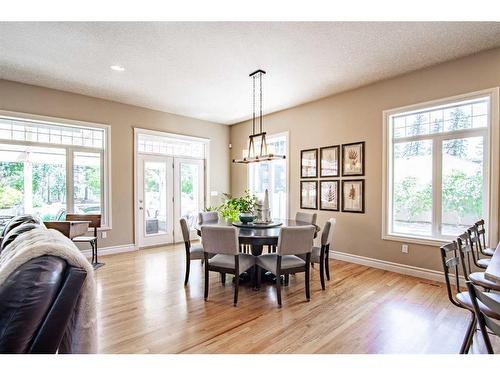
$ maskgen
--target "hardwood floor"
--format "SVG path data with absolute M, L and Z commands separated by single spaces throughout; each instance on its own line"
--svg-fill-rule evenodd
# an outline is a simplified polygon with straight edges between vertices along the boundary
M 104 353 L 458 353 L 469 318 L 468 313 L 451 305 L 447 299 L 444 284 L 339 261 L 331 260 L 332 281 L 327 282 L 327 291 L 321 291 L 317 266 L 311 273 L 311 302 L 305 302 L 303 274 L 290 277 L 290 285 L 282 289 L 283 307 L 277 308 L 274 285 L 264 283 L 259 292 L 246 285 L 241 287 L 238 306 L 232 306 L 232 277 L 228 277 L 225 285 L 221 285 L 218 274 L 211 274 L 209 299 L 206 303 L 203 298 L 203 275 L 200 261 L 192 261 L 189 286 L 183 287 L 184 269 L 184 253 L 183 244 L 102 257 L 106 265 L 97 270 L 99 352 Z M 476 337 L 473 352 L 485 352 L 481 339 Z M 498 340 L 494 340 L 494 346 L 499 349 Z

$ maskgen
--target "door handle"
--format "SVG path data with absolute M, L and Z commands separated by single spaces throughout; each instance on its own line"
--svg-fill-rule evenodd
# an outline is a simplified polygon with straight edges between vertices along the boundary
M 140 210 L 143 210 L 143 207 L 139 207 Z

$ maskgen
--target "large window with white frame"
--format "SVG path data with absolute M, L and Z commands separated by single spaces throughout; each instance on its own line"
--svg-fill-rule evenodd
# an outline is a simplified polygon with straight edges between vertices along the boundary
M 288 218 L 288 198 L 287 159 L 282 159 L 248 164 L 248 187 L 250 191 L 256 195 L 259 199 L 263 200 L 266 188 L 268 191 L 272 218 Z M 287 155 L 288 146 L 287 145 L 287 133 L 279 133 L 281 134 L 270 135 L 266 138 L 269 153 Z M 259 149 L 260 144 L 256 144 L 256 149 Z M 247 151 L 243 150 L 245 156 Z
M 384 219 L 384 237 L 445 241 L 455 237 L 465 231 L 479 219 L 484 218 L 489 222 L 492 215 L 492 194 L 498 184 L 491 184 L 494 172 L 492 168 L 492 140 L 499 142 L 492 135 L 493 128 L 499 125 L 492 122 L 492 109 L 498 99 L 495 89 L 445 100 L 384 112 L 385 181 L 383 221 Z
M 109 135 L 107 126 L 60 120 L 47 119 L 36 116 L 22 116 L 0 113 L 0 215 L 36 214 L 45 220 L 52 220 L 63 216 L 65 212 L 96 214 L 103 214 L 103 227 L 110 227 L 107 177 L 109 168 L 108 159 L 108 149 Z

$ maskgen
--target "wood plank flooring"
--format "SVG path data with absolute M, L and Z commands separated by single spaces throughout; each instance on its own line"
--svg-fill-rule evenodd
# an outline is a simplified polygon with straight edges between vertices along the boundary
M 232 307 L 232 276 L 222 285 L 217 274 L 211 274 L 209 301 L 203 301 L 203 275 L 200 261 L 192 261 L 189 285 L 183 286 L 185 255 L 183 245 L 170 246 L 102 257 L 106 265 L 95 272 L 98 291 L 98 344 L 100 353 L 457 353 L 469 319 L 468 313 L 450 304 L 443 284 L 335 260 L 330 261 L 332 280 L 327 283 L 327 291 L 321 290 L 317 265 L 311 274 L 311 302 L 305 302 L 303 274 L 290 277 L 290 285 L 283 288 L 283 308 L 277 308 L 274 285 L 264 283 L 259 292 L 246 285 L 241 287 L 238 306 Z M 481 339 L 476 335 L 473 352 L 485 352 Z M 494 339 L 494 347 L 500 349 L 498 341 Z

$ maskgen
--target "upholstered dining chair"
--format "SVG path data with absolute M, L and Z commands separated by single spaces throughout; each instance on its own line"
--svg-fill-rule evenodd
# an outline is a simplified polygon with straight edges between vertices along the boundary
M 216 211 L 208 211 L 206 212 L 199 212 L 198 217 L 198 224 L 200 225 L 204 224 L 208 222 L 217 222 L 219 218 L 218 212 Z
M 480 248 L 481 250 L 480 239 L 479 234 L 476 227 L 474 226 L 467 229 L 467 233 L 469 238 L 469 242 L 471 249 L 472 258 L 475 265 L 479 268 L 486 269 L 490 262 L 490 258 L 481 258 L 481 253 Z
M 298 221 L 310 224 L 315 225 L 317 220 L 317 214 L 315 213 L 309 213 L 301 212 L 297 212 L 295 216 L 295 221 Z
M 236 306 L 238 301 L 239 277 L 242 273 L 253 267 L 255 263 L 255 259 L 252 255 L 239 253 L 238 232 L 237 228 L 229 226 L 202 225 L 201 230 L 205 264 L 205 282 L 204 297 L 207 301 L 209 290 L 209 271 L 214 271 L 225 275 L 227 273 L 235 275 L 234 296 L 233 304 Z
M 277 301 L 280 308 L 282 304 L 281 297 L 281 285 L 280 276 L 294 273 L 305 272 L 305 289 L 307 302 L 310 300 L 310 267 L 311 253 L 313 245 L 313 240 L 316 228 L 312 225 L 303 225 L 305 226 L 285 227 L 281 228 L 279 233 L 278 244 L 276 253 L 264 254 L 257 257 L 256 262 L 257 285 L 260 286 L 260 278 L 261 274 L 259 267 L 276 275 L 276 279 Z M 301 254 L 305 256 L 305 259 L 300 258 Z
M 457 237 L 457 245 L 459 252 L 461 260 L 463 275 L 466 281 L 472 281 L 474 284 L 482 287 L 488 291 L 492 290 L 500 292 L 500 284 L 492 282 L 485 278 L 485 272 L 472 272 L 473 260 L 473 254 L 468 233 L 465 233 Z
M 330 280 L 329 259 L 329 250 L 330 246 L 333 241 L 333 235 L 335 227 L 336 222 L 336 218 L 330 218 L 325 224 L 322 233 L 321 239 L 321 243 L 319 247 L 315 246 L 313 247 L 311 255 L 311 263 L 315 263 L 320 265 L 320 279 L 322 290 L 325 290 L 325 272 L 327 280 Z
M 487 247 L 486 240 L 486 234 L 485 223 L 484 219 L 481 219 L 474 224 L 475 229 L 476 228 L 479 239 L 478 243 L 479 245 L 479 249 L 482 254 L 489 257 L 493 256 L 494 252 L 495 252 L 495 248 L 491 248 Z
M 180 225 L 185 246 L 186 256 L 186 264 L 184 285 L 188 285 L 187 284 L 189 280 L 190 270 L 190 264 L 191 260 L 201 260 L 203 264 L 204 254 L 203 247 L 198 244 L 192 245 L 190 239 L 189 227 L 185 218 L 180 218 Z
M 460 349 L 460 354 L 466 354 L 471 346 L 477 321 L 474 311 L 473 302 L 468 292 L 463 292 L 463 284 L 461 285 L 460 271 L 461 259 L 457 243 L 458 242 L 454 241 L 440 247 L 440 249 L 446 285 L 448 297 L 451 303 L 458 307 L 466 310 L 471 313 L 471 319 Z M 496 319 L 500 319 L 500 315 L 494 311 L 487 308 L 483 305 L 480 306 L 481 311 L 490 317 Z M 492 293 L 487 294 L 496 299 L 500 302 L 500 294 Z M 453 285 L 451 279 L 454 279 Z
M 500 321 L 498 320 L 500 316 L 500 296 L 495 293 L 487 293 L 480 290 L 475 286 L 473 282 L 469 281 L 466 283 L 474 311 L 488 354 L 494 354 L 490 339 L 488 333 L 487 329 L 488 327 L 493 335 L 500 336 Z

